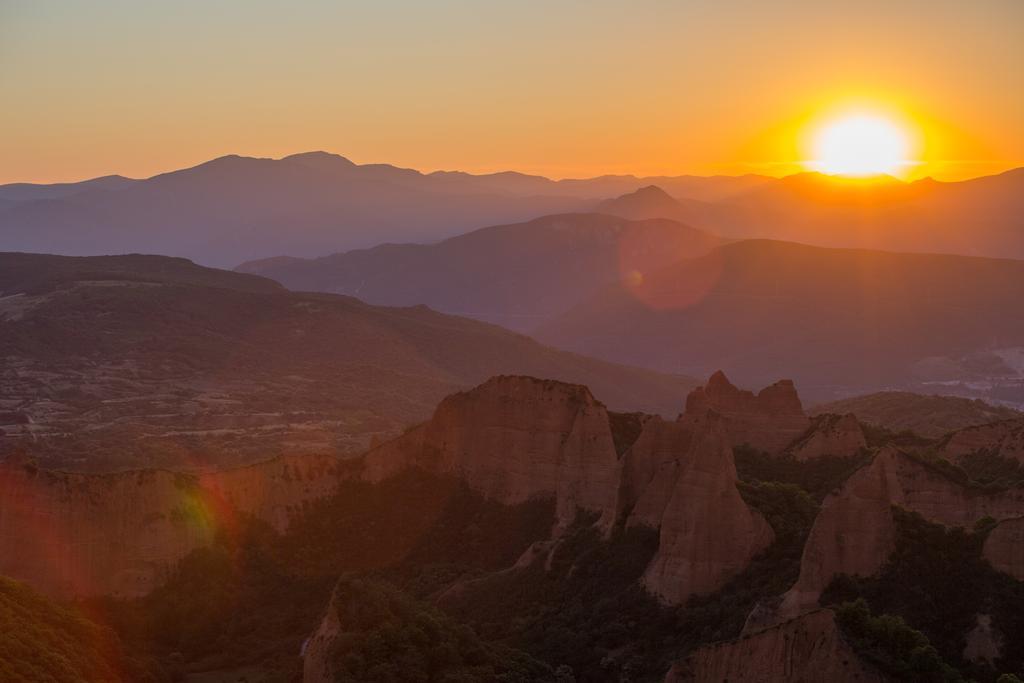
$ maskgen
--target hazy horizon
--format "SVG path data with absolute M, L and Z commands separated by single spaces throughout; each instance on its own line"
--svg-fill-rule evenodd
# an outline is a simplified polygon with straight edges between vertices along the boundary
M 951 179 L 986 175 L 1024 164 L 1024 91 L 1013 68 L 1024 61 L 1024 44 L 1016 33 L 1024 21 L 1024 4 L 1000 0 L 963 4 L 861 2 L 853 4 L 790 2 L 769 7 L 738 2 L 669 4 L 654 0 L 626 5 L 517 3 L 507 6 L 452 1 L 410 6 L 403 3 L 175 3 L 68 2 L 57 12 L 43 4 L 12 0 L 0 6 L 0 78 L 10 105 L 0 112 L 0 182 L 59 182 L 111 174 L 142 177 L 231 153 L 277 157 L 302 149 L 341 149 L 356 159 L 386 159 L 404 168 L 455 168 L 476 174 L 511 169 L 558 178 L 630 173 L 641 175 L 786 174 L 807 166 L 806 136 L 824 122 L 851 111 L 870 111 L 900 122 L 914 147 L 906 176 Z
M 177 171 L 189 170 L 219 159 L 236 157 L 245 159 L 279 161 L 292 157 L 314 154 L 324 154 L 343 158 L 358 166 L 387 166 L 404 170 L 411 170 L 424 175 L 447 173 L 462 173 L 479 176 L 504 173 L 543 178 L 554 181 L 592 180 L 604 177 L 631 177 L 640 180 L 651 178 L 712 178 L 716 177 L 735 178 L 746 176 L 761 176 L 777 179 L 803 175 L 817 175 L 834 178 L 838 181 L 860 180 L 860 178 L 827 173 L 807 168 L 792 169 L 787 172 L 761 172 L 753 171 L 730 173 L 665 173 L 649 174 L 628 171 L 601 173 L 585 176 L 564 175 L 551 175 L 514 168 L 497 168 L 490 170 L 471 171 L 460 168 L 411 167 L 384 160 L 374 159 L 359 160 L 345 153 L 322 149 L 309 149 L 283 153 L 278 156 L 259 156 L 231 152 L 213 157 L 155 171 L 151 174 L 134 176 L 116 171 L 96 176 L 75 177 L 50 181 L 12 180 L 0 182 L 0 186 L 7 185 L 54 185 L 79 183 L 109 177 L 121 177 L 130 180 L 145 180 Z M 915 182 L 921 180 L 933 180 L 950 183 L 967 181 L 994 176 L 1024 168 L 1024 162 L 998 170 L 955 178 L 944 178 L 927 175 L 909 178 L 901 178 L 883 173 L 867 177 L 866 180 L 882 178 L 898 182 Z

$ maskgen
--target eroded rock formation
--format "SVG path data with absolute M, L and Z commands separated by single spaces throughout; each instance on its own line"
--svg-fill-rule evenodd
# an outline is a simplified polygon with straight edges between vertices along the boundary
M 578 508 L 605 513 L 613 503 L 617 479 L 618 462 L 606 408 L 584 386 L 518 376 L 496 377 L 474 389 L 449 396 L 440 403 L 430 422 L 366 454 L 366 477 L 375 482 L 412 465 L 460 476 L 476 491 L 489 498 L 512 505 L 534 497 L 556 497 L 560 522 L 571 522 Z
M 241 468 L 193 475 L 154 470 L 102 475 L 73 474 L 38 470 L 24 463 L 9 461 L 0 466 L 0 572 L 30 581 L 50 595 L 142 595 L 161 583 L 184 555 L 208 543 L 216 530 L 231 532 L 240 514 L 251 514 L 283 530 L 304 502 L 331 494 L 341 479 L 358 478 L 375 483 L 412 467 L 457 476 L 483 496 L 509 505 L 538 497 L 556 500 L 557 523 L 550 539 L 555 542 L 582 509 L 596 514 L 605 530 L 616 524 L 647 525 L 660 531 L 660 546 L 644 577 L 648 588 L 668 602 L 681 602 L 691 595 L 712 592 L 745 568 L 752 557 L 772 543 L 773 533 L 761 514 L 748 507 L 737 490 L 731 445 L 736 442 L 781 443 L 780 433 L 795 431 L 800 406 L 790 384 L 780 383 L 756 396 L 736 390 L 720 374 L 698 398 L 690 397 L 687 413 L 675 422 L 647 416 L 634 425 L 640 432 L 630 446 L 617 449 L 608 412 L 583 386 L 516 376 L 499 376 L 469 391 L 451 395 L 439 404 L 431 420 L 351 461 L 315 456 L 283 458 Z M 772 431 L 767 415 L 782 415 L 783 432 Z
M 804 433 L 811 425 L 791 380 L 781 380 L 763 389 L 757 394 L 736 388 L 722 372 L 718 371 L 709 378 L 707 385 L 693 390 L 687 398 L 685 411 L 680 420 L 701 420 L 710 411 L 718 414 L 725 419 L 727 437 L 732 446 L 747 444 L 760 450 L 776 453 L 781 451 Z
M 685 660 L 673 666 L 666 678 L 667 683 L 818 683 L 824 681 L 832 683 L 880 683 L 887 679 L 871 665 L 861 659 L 844 639 L 831 610 L 817 610 L 763 631 L 733 641 L 715 644 L 698 649 Z
M 643 580 L 649 590 L 667 602 L 680 604 L 692 595 L 711 593 L 745 568 L 753 557 L 774 541 L 774 533 L 762 515 L 747 506 L 736 487 L 736 470 L 722 418 L 710 414 L 703 425 L 689 427 L 693 431 L 686 439 L 687 449 L 678 451 L 674 462 L 662 463 L 659 471 L 638 498 L 633 522 L 650 524 L 659 528 L 659 549 L 645 572 Z M 626 457 L 649 459 L 649 454 L 630 452 Z M 654 512 L 659 509 L 661 513 L 655 525 Z
M 795 585 L 787 592 L 775 617 L 776 621 L 792 617 L 817 606 L 820 595 L 836 575 L 841 574 L 871 576 L 881 569 L 895 547 L 896 533 L 893 505 L 915 512 L 934 523 L 971 529 L 979 519 L 989 516 L 999 521 L 1024 515 L 1024 490 L 1017 489 L 999 493 L 986 493 L 954 481 L 933 467 L 892 447 L 881 450 L 870 463 L 850 477 L 840 490 L 826 498 L 812 528 L 803 552 L 800 575 Z
M 645 574 L 645 584 L 667 602 L 681 602 L 691 595 L 712 592 L 746 567 L 752 557 L 772 543 L 773 533 L 763 516 L 747 507 L 736 488 L 736 472 L 728 434 L 729 420 L 709 408 L 672 423 L 656 417 L 646 418 L 637 439 L 619 460 L 616 453 L 606 410 L 582 387 L 521 377 L 498 377 L 473 390 L 451 396 L 440 404 L 431 422 L 367 454 L 365 470 L 369 480 L 381 480 L 411 465 L 460 474 L 476 491 L 502 502 L 515 503 L 536 496 L 555 496 L 560 531 L 574 520 L 579 509 L 599 513 L 602 526 L 643 524 L 660 530 L 659 550 Z

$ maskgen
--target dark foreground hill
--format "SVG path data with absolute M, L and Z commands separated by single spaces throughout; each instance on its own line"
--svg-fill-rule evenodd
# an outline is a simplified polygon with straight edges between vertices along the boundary
M 680 392 L 690 381 L 558 351 L 501 328 L 432 311 L 425 307 L 381 309 L 349 297 L 293 293 L 264 278 L 198 267 L 181 259 L 141 256 L 72 259 L 38 255 L 0 254 L 0 443 L 3 452 L 25 451 L 52 464 L 76 468 L 113 468 L 129 466 L 195 466 L 244 462 L 284 453 L 353 453 L 363 450 L 374 436 L 385 438 L 426 416 L 443 395 L 499 373 L 532 373 L 603 387 L 621 409 L 676 413 Z

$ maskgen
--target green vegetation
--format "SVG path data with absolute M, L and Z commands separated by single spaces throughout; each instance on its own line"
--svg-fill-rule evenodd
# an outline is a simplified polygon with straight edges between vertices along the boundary
M 617 530 L 606 540 L 585 520 L 571 529 L 552 551 L 548 568 L 539 563 L 465 585 L 443 605 L 447 611 L 472 625 L 484 638 L 526 651 L 551 665 L 570 668 L 578 681 L 654 680 L 662 676 L 672 662 L 699 645 L 738 636 L 748 613 L 759 600 L 782 594 L 796 578 L 803 544 L 816 512 L 816 505 L 806 492 L 790 484 L 762 483 L 741 486 L 745 500 L 764 513 L 776 532 L 777 541 L 742 573 L 715 594 L 693 599 L 683 607 L 664 607 L 638 583 L 658 544 L 657 532 L 644 526 Z
M 339 580 L 329 609 L 335 610 L 342 631 L 333 643 L 328 659 L 336 681 L 348 683 L 380 682 L 399 683 L 468 683 L 479 681 L 518 683 L 554 681 L 555 677 L 550 668 L 521 652 L 483 642 L 472 630 L 439 611 L 413 599 L 387 584 L 346 577 Z
M 883 571 L 871 578 L 837 577 L 822 598 L 823 604 L 835 604 L 863 598 L 870 607 L 900 617 L 923 633 L 945 661 L 976 680 L 992 681 L 998 672 L 988 667 L 969 663 L 962 659 L 966 635 L 975 625 L 978 612 L 991 614 L 993 626 L 1004 635 L 1003 658 L 995 663 L 1000 671 L 1021 671 L 1024 666 L 1024 584 L 994 570 L 980 555 L 985 536 L 992 528 L 982 520 L 975 532 L 929 523 L 917 514 L 894 508 L 898 534 L 895 551 Z
M 739 446 L 734 449 L 734 453 L 738 475 L 741 481 L 752 483 L 763 482 L 775 482 L 795 485 L 807 492 L 813 499 L 819 502 L 829 493 L 839 487 L 847 478 L 871 459 L 871 453 L 863 453 L 847 457 L 828 456 L 802 461 L 787 455 L 778 456 L 759 451 L 748 446 Z
M 909 627 L 901 617 L 888 615 L 874 616 L 863 599 L 838 605 L 836 611 L 837 621 L 859 654 L 888 674 L 902 680 L 926 683 L 963 683 L 962 675 L 943 660 L 924 634 Z
M 550 499 L 509 507 L 485 500 L 457 480 L 414 471 L 378 484 L 348 482 L 333 496 L 305 506 L 284 536 L 253 520 L 244 521 L 239 532 L 189 556 L 169 583 L 141 601 L 104 603 L 135 656 L 154 658 L 171 676 L 251 668 L 270 681 L 287 681 L 299 674 L 301 642 L 317 627 L 334 588 L 345 633 L 331 657 L 346 681 L 637 681 L 661 678 L 671 663 L 703 644 L 737 637 L 755 604 L 777 598 L 796 581 L 803 547 L 822 498 L 865 462 L 868 456 L 799 461 L 738 448 L 739 490 L 745 501 L 764 515 L 777 535 L 774 543 L 722 589 L 678 607 L 665 607 L 642 588 L 641 576 L 658 547 L 658 532 L 644 527 L 618 528 L 605 538 L 585 515 L 537 563 L 508 570 L 531 543 L 549 538 L 554 510 Z M 997 672 L 962 662 L 963 636 L 973 625 L 977 611 L 985 610 L 1008 641 L 1000 671 L 1019 671 L 1024 647 L 1024 596 L 1020 583 L 996 573 L 980 557 L 981 543 L 993 524 L 983 519 L 974 531 L 944 529 L 897 510 L 900 540 L 890 565 L 875 579 L 839 579 L 825 597 L 840 604 L 841 619 L 852 641 L 884 670 L 908 680 L 957 681 L 952 666 L 980 681 L 993 681 Z M 624 443 L 636 424 L 628 415 L 618 422 Z M 872 616 L 868 605 L 892 615 Z
M 40 595 L 24 584 L 0 576 L 0 679 L 6 683 L 36 683 L 72 681 L 106 682 L 152 680 L 136 663 L 125 657 L 115 632 L 89 619 L 78 609 L 56 603 Z
M 958 459 L 961 467 L 973 481 L 996 489 L 1006 489 L 1024 484 L 1024 464 L 1013 458 L 1008 458 L 986 450 L 981 450 L 962 456 Z

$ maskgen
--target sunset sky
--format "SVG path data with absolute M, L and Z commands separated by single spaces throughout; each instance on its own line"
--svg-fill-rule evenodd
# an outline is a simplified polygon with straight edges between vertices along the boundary
M 863 110 L 894 122 L 908 137 L 915 163 L 905 176 L 955 179 L 992 173 L 1024 164 L 1024 3 L 1019 0 L 860 2 L 704 2 L 569 0 L 353 2 L 0 0 L 0 182 L 72 180 L 112 173 L 142 177 L 230 153 L 274 157 L 318 148 L 362 162 L 386 162 L 425 170 L 458 169 L 476 172 L 512 169 L 557 177 L 620 174 L 785 174 L 805 169 L 810 135 L 836 117 Z

